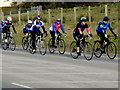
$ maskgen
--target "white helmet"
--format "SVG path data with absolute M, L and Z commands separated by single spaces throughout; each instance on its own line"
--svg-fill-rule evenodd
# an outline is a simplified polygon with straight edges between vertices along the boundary
M 30 20 L 27 21 L 29 22 L 27 23 L 32 24 L 32 21 Z
M 12 21 L 12 18 L 11 17 L 7 17 L 8 22 L 9 21 Z

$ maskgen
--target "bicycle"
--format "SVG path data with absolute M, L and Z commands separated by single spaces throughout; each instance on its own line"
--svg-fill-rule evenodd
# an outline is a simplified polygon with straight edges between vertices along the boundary
M 36 51 L 38 48 L 41 55 L 45 55 L 47 51 L 47 45 L 45 40 L 43 39 L 42 38 L 40 34 L 40 36 L 36 35 L 36 42 L 35 40 L 36 47 Z M 34 54 L 36 52 L 33 52 L 32 39 L 31 37 L 30 41 L 29 50 L 31 54 Z M 46 36 L 45 35 L 45 37 L 46 37 Z
M 115 43 L 111 41 L 110 42 L 110 37 L 114 37 L 110 35 L 108 35 L 109 43 L 105 42 L 104 43 L 102 50 L 103 48 L 103 52 L 101 49 L 101 45 L 100 40 L 98 40 L 94 41 L 94 55 L 98 58 L 99 58 L 103 55 L 101 54 L 108 54 L 106 55 L 110 58 L 108 59 L 114 59 L 115 58 L 117 53 L 117 49 Z M 116 39 L 115 37 L 114 40 Z M 105 44 L 106 43 L 108 44 Z
M 31 33 L 28 33 L 28 38 L 26 40 L 26 37 L 23 37 L 22 40 L 22 46 L 24 50 L 27 50 L 29 46 L 31 38 Z
M 77 50 L 76 41 L 73 41 L 70 45 L 70 55 L 75 59 L 79 58 L 78 57 L 79 55 L 80 57 L 81 53 L 83 53 L 86 60 L 88 60 L 88 61 L 92 59 L 93 55 L 93 48 L 91 43 L 87 41 L 87 39 L 89 36 L 88 35 L 84 35 L 82 39 L 80 41 L 80 47 L 79 45 L 80 49 L 80 56 L 78 53 L 77 55 Z M 82 45 L 82 40 L 85 39 L 85 41 Z
M 1 45 L 2 49 L 7 50 L 9 48 L 13 51 L 14 51 L 16 47 L 16 43 L 14 38 L 12 36 L 12 32 L 8 33 L 7 34 L 5 33 L 2 34 L 2 44 Z M 7 40 L 6 38 L 7 35 Z
M 58 38 L 57 36 L 55 40 L 55 46 L 56 46 L 55 48 L 52 44 L 52 37 L 49 41 L 48 44 L 48 48 L 50 53 L 54 53 L 56 50 L 57 48 L 60 54 L 64 54 L 65 52 L 66 47 L 64 39 L 62 39 L 62 34 L 60 34 L 62 33 L 58 34 Z M 64 37 L 65 39 L 65 36 Z

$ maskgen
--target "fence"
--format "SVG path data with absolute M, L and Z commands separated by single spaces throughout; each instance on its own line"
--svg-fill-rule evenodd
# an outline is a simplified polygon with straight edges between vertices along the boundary
M 26 18 L 27 15 L 27 20 L 29 20 L 31 16 L 30 12 L 31 14 L 32 12 L 36 15 L 38 15 L 42 14 L 42 6 L 37 6 L 39 7 L 32 7 L 28 9 L 18 9 L 18 13 L 14 14 L 13 15 L 11 10 L 10 12 L 9 10 L 9 16 L 12 16 L 11 17 L 17 14 L 19 15 L 16 16 L 18 20 L 17 20 L 19 23 L 20 25 L 23 15 L 22 17 L 23 13 Z M 79 8 L 84 8 L 82 7 L 74 7 L 73 10 L 73 15 L 74 13 L 73 18 L 75 23 L 77 20 L 77 13 L 78 15 L 77 10 L 79 10 Z M 59 14 L 60 12 L 61 14 L 60 15 L 62 16 L 57 15 L 60 17 L 61 17 L 61 19 L 62 23 L 65 16 L 63 15 L 65 11 L 63 8 L 60 8 L 59 10 L 58 8 L 58 12 L 60 10 Z M 89 14 L 87 16 L 89 20 L 90 23 L 91 21 L 91 6 L 88 6 L 88 10 L 85 12 Z M 47 11 L 48 15 L 48 19 L 47 17 L 49 23 L 51 23 L 51 19 L 52 15 L 51 17 L 52 14 L 50 13 L 53 13 L 51 9 L 48 9 L 48 13 Z M 102 10 L 106 12 L 104 12 L 105 14 L 103 15 L 107 16 L 108 14 L 108 7 L 106 4 L 104 7 L 104 10 Z M 6 17 L 4 16 L 8 16 L 8 15 L 5 15 L 5 13 L 1 11 L 1 13 L 0 13 L 2 17 L 0 18 L 3 19 Z

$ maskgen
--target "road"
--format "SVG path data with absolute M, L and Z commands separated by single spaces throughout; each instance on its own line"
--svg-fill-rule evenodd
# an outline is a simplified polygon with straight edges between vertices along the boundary
M 38 51 L 35 55 L 29 53 L 29 51 L 25 51 L 21 49 L 23 48 L 18 48 L 14 51 L 8 50 L 2 50 L 2 57 L 1 55 L 2 61 L 2 88 L 118 88 L 118 61 L 117 57 L 115 60 L 109 60 L 108 57 L 104 56 L 98 59 L 99 58 L 93 57 L 94 58 L 90 61 L 86 61 L 83 55 L 77 59 L 76 60 L 71 57 L 69 53 L 65 53 L 64 55 L 60 55 L 56 50 L 56 53 L 52 54 L 48 53 L 44 56 L 40 55 Z

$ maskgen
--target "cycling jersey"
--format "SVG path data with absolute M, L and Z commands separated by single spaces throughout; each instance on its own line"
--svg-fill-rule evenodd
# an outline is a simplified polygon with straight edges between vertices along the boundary
M 35 19 L 32 24 L 32 31 L 39 31 L 40 30 L 40 26 L 44 26 L 44 23 L 41 21 L 38 23 Z
M 6 31 L 10 32 L 10 27 L 12 26 L 13 29 L 16 34 L 16 32 L 15 28 L 12 22 L 6 21 L 4 24 L 4 30 L 3 28 L 4 32 L 8 32 Z
M 52 26 L 50 27 L 50 31 L 54 31 L 54 33 L 58 33 L 57 32 L 61 27 L 62 32 L 65 33 L 64 27 L 63 27 L 61 23 L 59 24 L 56 22 L 52 23 Z
M 109 20 L 107 24 L 104 23 L 104 21 L 100 21 L 100 22 L 96 30 L 104 33 L 105 35 L 108 27 L 109 27 L 110 31 L 114 34 L 114 32 L 111 26 Z
M 82 32 L 86 29 L 87 32 L 91 32 L 90 31 L 88 27 L 88 26 L 87 22 L 85 25 L 80 22 L 79 22 L 76 27 L 74 31 L 74 33 L 78 34 L 76 35 L 81 34 L 78 32 L 82 31 Z
M 23 30 L 24 33 L 28 33 L 31 32 L 32 25 L 30 25 L 26 24 L 24 29 Z

